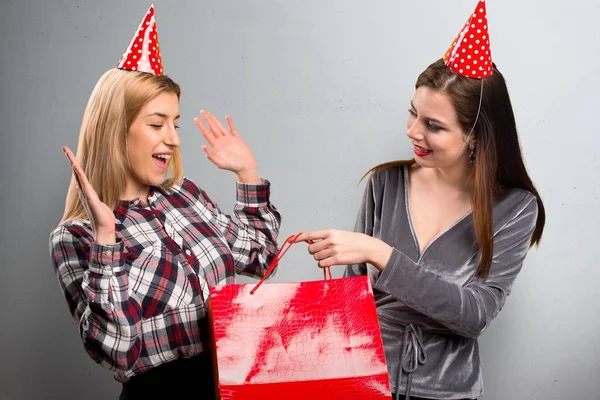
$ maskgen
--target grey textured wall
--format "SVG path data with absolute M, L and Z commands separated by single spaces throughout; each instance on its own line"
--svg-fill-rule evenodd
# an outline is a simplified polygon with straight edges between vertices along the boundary
M 183 86 L 181 136 L 186 175 L 197 181 L 225 209 L 232 209 L 235 179 L 206 161 L 199 146 L 204 142 L 192 121 L 202 107 L 220 116 L 232 115 L 240 131 L 254 149 L 260 163 L 260 173 L 273 182 L 273 201 L 283 213 L 282 238 L 299 231 L 331 227 L 351 229 L 363 187 L 358 178 L 374 163 L 412 156 L 405 135 L 405 115 L 418 73 L 443 54 L 475 5 L 475 0 L 431 0 L 426 2 L 305 0 L 203 1 L 155 1 L 165 71 Z M 599 232 L 600 161 L 597 111 L 600 104 L 598 0 L 529 2 L 505 0 L 488 2 L 492 55 L 507 79 L 517 115 L 526 163 L 546 202 L 548 217 L 545 238 L 540 250 L 532 250 L 504 310 L 482 338 L 486 399 L 600 399 L 600 301 L 600 270 L 595 257 Z M 0 397 L 4 399 L 115 399 L 120 389 L 110 373 L 93 363 L 84 351 L 53 273 L 48 255 L 48 235 L 61 217 L 71 170 L 59 147 L 65 143 L 75 149 L 82 113 L 95 82 L 105 70 L 115 66 L 150 3 L 145 1 L 3 0 L 0 4 L 0 132 L 0 209 L 3 221 L 0 227 Z M 304 249 L 292 249 L 276 280 L 317 279 L 322 276 Z

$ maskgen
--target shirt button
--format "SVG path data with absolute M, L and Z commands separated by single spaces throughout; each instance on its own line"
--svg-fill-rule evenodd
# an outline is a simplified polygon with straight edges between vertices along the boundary
M 192 254 L 190 250 L 188 249 L 185 250 L 186 255 L 190 256 Z

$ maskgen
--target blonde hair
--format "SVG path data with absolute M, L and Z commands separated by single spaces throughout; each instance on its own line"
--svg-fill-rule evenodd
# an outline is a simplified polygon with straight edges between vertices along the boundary
M 127 159 L 126 135 L 128 129 L 144 105 L 161 93 L 174 93 L 180 98 L 181 91 L 179 85 L 169 78 L 136 71 L 121 70 L 115 68 L 108 71 L 99 79 L 89 98 L 82 120 L 77 151 L 77 158 L 86 176 L 102 202 L 112 209 L 116 207 L 131 172 Z M 86 219 L 87 215 L 79 198 L 77 184 L 73 176 L 67 192 L 65 211 L 60 223 L 77 219 Z M 183 179 L 183 169 L 180 150 L 176 148 L 169 162 L 169 178 L 161 185 L 166 189 Z

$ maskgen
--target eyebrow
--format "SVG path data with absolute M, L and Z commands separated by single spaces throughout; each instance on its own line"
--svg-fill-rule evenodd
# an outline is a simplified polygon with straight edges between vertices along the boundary
M 445 125 L 445 123 L 439 120 L 434 118 L 426 117 L 427 120 L 433 122 L 437 123 L 441 125 Z M 416 111 L 416 109 L 412 101 L 410 103 L 412 109 Z
M 155 112 L 153 113 L 149 114 L 148 117 L 156 116 L 167 119 L 169 117 L 166 114 L 157 112 Z M 180 117 L 180 115 L 178 115 L 173 119 L 179 119 Z

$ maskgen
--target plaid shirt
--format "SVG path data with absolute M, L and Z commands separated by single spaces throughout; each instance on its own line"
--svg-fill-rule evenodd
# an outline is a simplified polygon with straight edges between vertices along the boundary
M 235 273 L 260 278 L 277 252 L 277 239 L 281 218 L 276 208 L 269 203 L 270 183 L 265 180 L 259 185 L 237 184 L 237 202 L 233 210 L 238 222 L 222 212 L 210 198 L 190 180 L 184 179 L 182 183 L 170 189 L 152 188 L 147 205 L 138 201 L 121 201 L 115 209 L 117 244 L 105 246 L 94 243 L 89 220 L 72 221 L 57 227 L 50 235 L 50 250 L 52 263 L 72 315 L 79 328 L 85 348 L 94 361 L 113 370 L 117 381 L 125 382 L 132 376 L 164 363 L 198 354 L 208 347 L 208 324 L 205 303 L 209 295 L 208 286 L 235 282 Z

